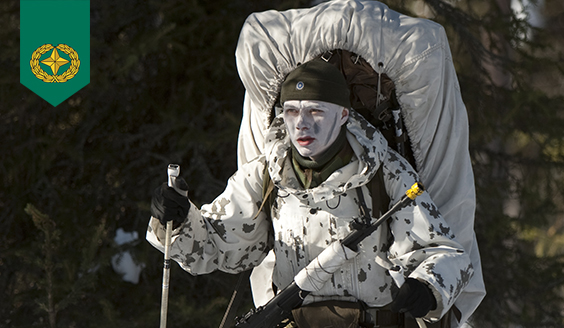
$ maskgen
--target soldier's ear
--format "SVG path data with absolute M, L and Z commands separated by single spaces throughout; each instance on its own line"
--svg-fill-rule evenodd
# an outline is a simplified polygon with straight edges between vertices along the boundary
M 343 107 L 342 110 L 342 114 L 340 124 L 342 125 L 346 123 L 349 117 L 349 110 L 345 107 Z

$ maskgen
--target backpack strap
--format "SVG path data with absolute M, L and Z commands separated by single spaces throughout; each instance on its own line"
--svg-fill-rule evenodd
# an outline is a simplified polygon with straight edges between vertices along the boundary
M 387 193 L 384 180 L 383 168 L 381 164 L 375 175 L 372 179 L 368 186 L 372 200 L 372 213 L 373 217 L 379 217 L 387 211 L 391 200 Z
M 262 200 L 262 201 L 257 213 L 253 219 L 256 219 L 261 211 L 264 209 L 267 216 L 269 220 L 271 219 L 270 214 L 270 210 L 274 202 L 275 198 L 277 194 L 277 188 L 271 178 L 268 172 L 268 164 L 264 167 L 263 176 Z
M 377 171 L 377 172 L 368 185 L 369 191 L 372 198 L 372 217 L 378 218 L 388 211 L 390 204 L 391 200 L 386 190 L 384 179 L 383 168 L 381 164 Z M 388 234 L 386 242 L 383 246 L 383 250 L 387 251 L 392 244 L 394 240 L 394 236 L 391 232 L 390 224 L 390 220 L 387 220 L 388 230 Z M 364 202 L 361 198 L 360 203 Z
M 371 224 L 372 218 L 379 218 L 388 210 L 390 199 L 386 191 L 384 181 L 382 165 L 381 164 L 375 175 L 367 185 L 372 199 L 372 212 L 370 213 L 365 200 L 361 187 L 356 188 L 360 210 L 360 215 L 361 217 L 355 220 L 354 224 L 361 226 L 367 226 Z

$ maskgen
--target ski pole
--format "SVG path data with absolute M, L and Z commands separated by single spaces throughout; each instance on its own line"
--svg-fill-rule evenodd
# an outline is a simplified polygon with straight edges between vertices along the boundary
M 170 251 L 172 230 L 173 222 L 169 220 L 166 225 L 165 247 L 163 273 L 162 290 L 161 307 L 160 328 L 166 328 L 167 321 L 168 301 L 169 288 L 170 272 Z M 168 179 L 168 187 L 175 187 L 175 179 L 179 176 L 180 170 L 180 166 L 176 164 L 169 164 L 167 171 Z

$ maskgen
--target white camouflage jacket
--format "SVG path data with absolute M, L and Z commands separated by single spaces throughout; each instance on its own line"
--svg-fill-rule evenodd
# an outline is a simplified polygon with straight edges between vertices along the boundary
M 430 20 L 406 16 L 392 10 L 378 0 L 334 0 L 321 2 L 313 7 L 279 11 L 271 10 L 250 14 L 242 27 L 236 51 L 237 68 L 246 92 L 238 144 L 238 157 L 240 166 L 265 152 L 265 137 L 270 124 L 271 112 L 276 103 L 282 81 L 300 63 L 304 63 L 330 50 L 344 49 L 362 56 L 372 67 L 388 75 L 395 83 L 397 98 L 414 154 L 419 177 L 473 263 L 474 275 L 456 302 L 462 317 L 452 316 L 452 327 L 457 327 L 467 321 L 486 294 L 477 240 L 474 231 L 474 215 L 476 203 L 474 179 L 468 146 L 469 136 L 469 125 L 446 33 L 443 27 Z M 263 290 L 265 283 L 254 284 L 252 279 L 254 304 L 261 304 L 272 295 L 269 290 Z M 271 255 L 259 269 L 252 272 L 261 283 L 270 276 Z
M 290 144 L 281 115 L 275 119 L 266 135 L 265 154 L 242 166 L 230 179 L 224 192 L 213 201 L 199 210 L 193 204 L 184 225 L 174 230 L 170 256 L 179 263 L 183 269 L 193 274 L 203 274 L 218 270 L 237 273 L 258 265 L 272 246 L 276 255 L 274 282 L 280 289 L 292 282 L 294 276 L 332 242 L 345 237 L 350 230 L 349 222 L 360 215 L 357 188 L 362 190 L 367 206 L 371 207 L 371 200 L 367 185 L 382 165 L 386 189 L 392 204 L 399 200 L 418 179 L 417 174 L 406 161 L 389 148 L 381 134 L 353 110 L 347 124 L 347 138 L 356 155 L 351 162 L 335 172 L 324 182 L 316 188 L 305 190 L 301 188 L 291 165 Z M 427 315 L 428 320 L 437 320 L 450 308 L 473 275 L 473 268 L 469 258 L 438 211 L 427 192 L 416 199 L 416 204 L 402 209 L 391 218 L 388 225 L 383 225 L 359 245 L 359 254 L 344 265 L 321 290 L 308 296 L 306 303 L 330 299 L 351 300 L 362 300 L 370 306 L 385 306 L 391 302 L 394 283 L 387 269 L 399 265 L 405 275 L 427 283 L 437 299 L 438 307 Z M 262 200 L 263 175 L 265 164 L 277 190 L 278 196 L 271 210 L 272 225 L 264 212 L 258 213 Z M 147 240 L 163 252 L 164 227 L 153 217 L 147 230 Z M 391 232 L 394 241 L 386 247 Z

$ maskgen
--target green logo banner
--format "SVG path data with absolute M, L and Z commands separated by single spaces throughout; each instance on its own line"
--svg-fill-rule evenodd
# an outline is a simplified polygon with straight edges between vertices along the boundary
M 74 94 L 90 82 L 90 0 L 20 0 L 20 82 L 55 107 Z

